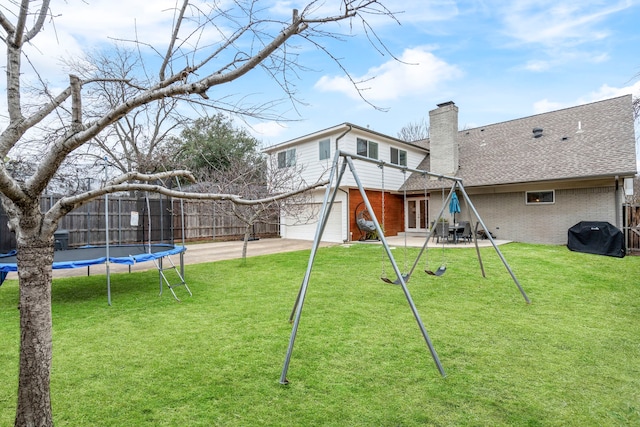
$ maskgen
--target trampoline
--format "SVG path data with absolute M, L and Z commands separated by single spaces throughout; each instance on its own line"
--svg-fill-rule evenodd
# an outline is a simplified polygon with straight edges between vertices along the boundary
M 144 243 L 140 242 L 136 244 L 111 244 L 109 218 L 109 194 L 104 194 L 104 218 L 105 244 L 101 246 L 88 245 L 75 248 L 66 249 L 66 245 L 62 245 L 64 250 L 55 250 L 52 267 L 54 270 L 87 267 L 88 273 L 91 265 L 104 264 L 106 268 L 108 305 L 111 305 L 110 263 L 122 264 L 131 266 L 137 263 L 152 261 L 159 272 L 160 290 L 162 296 L 163 284 L 167 286 L 176 300 L 180 301 L 173 288 L 179 286 L 184 286 L 190 297 L 192 294 L 184 279 L 184 253 L 186 249 L 184 242 L 184 208 L 181 209 L 182 245 L 177 245 L 173 243 L 152 243 L 152 230 L 151 209 L 148 195 L 145 195 L 147 213 L 146 217 L 148 242 Z M 16 250 L 0 256 L 0 287 L 9 272 L 18 272 Z M 131 225 L 140 226 L 138 211 L 131 211 Z M 173 270 L 178 282 L 171 283 L 165 274 L 166 270 Z M 170 256 L 178 253 L 180 257 L 179 270 L 175 265 Z M 107 174 L 107 159 L 105 156 L 105 183 L 108 179 Z M 163 263 L 164 257 L 169 261 L 170 267 L 164 268 Z M 179 181 L 176 177 L 177 186 L 181 187 Z M 174 274 L 170 274 L 173 280 Z
M 69 269 L 85 267 L 106 263 L 108 254 L 109 263 L 132 265 L 142 262 L 154 262 L 160 273 L 160 293 L 162 293 L 162 285 L 163 279 L 178 301 L 179 300 L 172 288 L 173 286 L 167 280 L 163 272 L 162 259 L 176 254 L 180 255 L 180 285 L 184 285 L 191 294 L 183 278 L 183 255 L 186 250 L 185 246 L 170 244 L 152 244 L 148 245 L 139 244 L 131 245 L 86 246 L 64 250 L 58 250 L 54 252 L 53 269 Z M 0 287 L 9 272 L 17 272 L 17 262 L 16 251 L 0 256 Z M 107 267 L 108 291 L 109 304 L 111 304 L 110 291 L 110 275 Z M 178 270 L 171 260 L 171 268 Z

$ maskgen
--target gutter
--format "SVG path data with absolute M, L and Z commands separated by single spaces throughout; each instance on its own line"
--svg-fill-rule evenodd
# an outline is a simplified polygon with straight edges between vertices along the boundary
M 474 183 L 470 184 L 468 183 L 469 177 L 464 178 L 466 183 L 465 188 L 478 188 L 501 187 L 519 185 L 528 185 L 541 183 L 545 184 L 548 183 L 563 182 L 588 181 L 609 179 L 613 176 L 616 181 L 621 177 L 633 177 L 637 174 L 634 172 L 624 172 L 614 175 L 606 174 L 571 177 L 562 177 L 543 179 L 532 181 L 516 181 L 502 182 Z

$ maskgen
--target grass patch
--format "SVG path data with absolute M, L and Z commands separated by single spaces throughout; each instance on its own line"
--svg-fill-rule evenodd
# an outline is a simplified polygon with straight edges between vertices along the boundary
M 289 387 L 278 383 L 291 330 L 288 319 L 307 264 L 309 251 L 290 253 L 186 266 L 187 281 L 195 296 L 176 303 L 167 291 L 159 298 L 157 272 L 112 275 L 112 307 L 107 306 L 105 276 L 57 279 L 53 283 L 54 355 L 51 383 L 55 425 L 60 426 L 98 425 L 103 426 L 289 426 L 312 425 L 339 426 L 426 426 L 573 426 L 640 425 L 640 337 L 636 331 L 640 320 L 640 257 L 612 258 L 571 252 L 560 246 L 510 244 L 500 247 L 533 304 L 527 305 L 491 247 L 482 250 L 488 279 L 482 279 L 473 248 L 446 250 L 447 274 L 438 278 L 417 271 L 408 283 L 411 294 L 448 375 L 440 378 L 400 287 L 381 282 L 381 247 L 362 245 L 319 249 L 288 374 Z M 8 280 L 0 290 L 0 425 L 12 425 L 15 413 L 19 335 L 17 282 Z M 440 264 L 440 250 L 430 252 L 432 268 Z M 408 249 L 409 265 L 418 249 Z M 395 250 L 402 269 L 403 251 Z

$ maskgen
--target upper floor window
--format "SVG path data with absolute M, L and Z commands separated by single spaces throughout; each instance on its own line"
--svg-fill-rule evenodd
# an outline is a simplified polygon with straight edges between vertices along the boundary
M 391 147 L 390 150 L 390 160 L 392 164 L 394 164 L 402 166 L 407 166 L 407 153 L 406 151 Z
M 319 142 L 319 160 L 323 160 L 331 158 L 330 157 L 330 139 L 325 139 L 320 141 Z
M 284 168 L 292 166 L 295 166 L 296 162 L 296 148 L 291 148 L 284 151 L 278 152 L 277 155 L 278 168 Z
M 368 157 L 374 159 L 378 159 L 378 143 L 359 138 L 357 138 L 357 154 L 363 156 Z
M 555 190 L 548 190 L 544 191 L 526 191 L 526 204 L 551 204 L 555 203 Z

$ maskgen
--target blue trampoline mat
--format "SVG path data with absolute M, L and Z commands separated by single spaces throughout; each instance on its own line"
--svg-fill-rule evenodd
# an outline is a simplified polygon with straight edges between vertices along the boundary
M 140 262 L 145 262 L 171 255 L 181 253 L 186 251 L 186 247 L 170 244 L 154 244 L 150 245 L 109 245 L 109 259 L 111 263 L 131 265 Z M 77 248 L 55 251 L 54 254 L 53 269 L 66 269 L 77 268 L 100 264 L 104 264 L 107 260 L 106 251 L 106 246 L 84 246 Z M 17 260 L 15 252 L 7 254 L 0 255 L 0 273 L 4 273 L 17 271 Z

